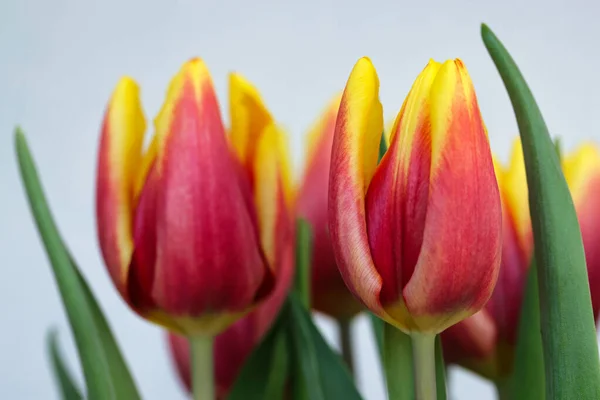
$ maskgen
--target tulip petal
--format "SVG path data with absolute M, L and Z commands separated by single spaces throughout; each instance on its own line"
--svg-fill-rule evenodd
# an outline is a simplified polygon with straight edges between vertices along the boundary
M 222 329 L 235 318 L 220 317 L 228 313 L 239 315 L 249 309 L 268 274 L 265 261 L 260 250 L 254 219 L 254 210 L 249 208 L 251 195 L 247 187 L 240 184 L 238 165 L 228 147 L 212 82 L 207 69 L 201 60 L 195 59 L 185 64 L 170 86 L 165 104 L 155 122 L 158 147 L 156 159 L 140 196 L 140 209 L 148 192 L 154 191 L 155 203 L 152 210 L 139 212 L 155 212 L 154 233 L 142 233 L 156 240 L 155 261 L 149 260 L 137 264 L 136 268 L 153 270 L 151 298 L 162 312 L 149 318 L 161 321 L 165 315 L 181 317 L 180 323 L 191 317 L 200 322 L 205 315 L 208 321 L 219 319 L 219 327 L 211 327 L 211 333 Z M 149 245 L 142 241 L 135 247 Z M 132 276 L 144 276 L 139 271 Z
M 186 337 L 168 332 L 167 335 L 168 343 L 172 357 L 172 360 L 178 373 L 178 375 L 182 383 L 189 393 L 192 389 L 191 376 L 191 368 L 189 342 Z
M 256 206 L 261 244 L 269 265 L 274 273 L 279 261 L 282 257 L 283 246 L 290 246 L 292 233 L 291 222 L 292 190 L 291 173 L 287 148 L 287 139 L 282 131 L 272 123 L 266 127 L 261 135 L 257 140 L 255 152 L 253 176 L 255 180 L 255 187 L 254 198 Z
M 427 212 L 422 247 L 414 272 L 403 292 L 406 305 L 421 332 L 439 332 L 479 310 L 488 301 L 496 282 L 500 262 L 502 221 L 500 199 L 487 137 L 477 103 L 476 96 L 467 72 L 460 60 L 445 62 L 440 69 L 432 86 L 430 98 L 431 166 Z
M 563 169 L 575 206 L 580 226 L 585 253 L 594 316 L 597 320 L 600 312 L 600 247 L 597 243 L 600 226 L 600 208 L 597 201 L 600 197 L 600 154 L 597 147 L 589 143 L 583 145 L 571 155 L 563 159 Z
M 520 245 L 513 218 L 505 205 L 505 201 L 502 201 L 503 226 L 502 230 L 503 236 L 501 265 L 497 282 L 492 295 L 485 308 L 495 321 L 498 332 L 498 340 L 513 347 L 517 342 L 517 335 L 522 302 L 530 259 L 530 255 L 524 253 Z M 501 196 L 506 189 L 501 185 Z
M 378 167 L 367 194 L 367 217 L 370 247 L 379 273 L 383 277 L 382 304 L 391 308 L 403 302 L 401 291 L 411 277 L 418 258 L 423 237 L 427 207 L 429 173 L 430 165 L 429 108 L 428 99 L 431 86 L 441 64 L 431 61 L 417 79 L 405 101 L 392 129 L 390 146 Z M 406 331 L 410 330 L 411 322 L 407 320 L 402 322 Z M 404 320 L 408 317 L 402 313 Z M 395 317 L 400 320 L 400 316 Z
M 273 118 L 265 106 L 257 89 L 248 81 L 239 74 L 232 73 L 229 80 L 230 114 L 231 122 L 230 141 L 241 163 L 251 173 L 257 143 L 260 136 L 268 126 L 273 123 Z
M 96 206 L 98 235 L 101 250 L 110 275 L 119 292 L 127 299 L 126 286 L 129 265 L 133 250 L 132 222 L 134 210 L 134 188 L 138 166 L 140 161 L 144 134 L 146 126 L 139 96 L 139 89 L 136 83 L 129 78 L 122 78 L 112 96 L 105 115 L 100 141 L 97 174 Z
M 496 340 L 497 333 L 493 318 L 487 312 L 483 310 L 476 313 L 472 316 L 449 328 L 442 334 L 444 354 L 445 361 L 453 363 L 467 364 L 482 364 L 493 357 L 496 349 L 497 339 Z
M 386 320 L 391 320 L 381 305 L 379 297 L 382 285 L 381 278 L 373 262 L 367 234 L 365 203 L 366 190 L 374 174 L 378 159 L 379 144 L 383 127 L 383 110 L 378 98 L 379 81 L 375 70 L 369 58 L 361 58 L 353 68 L 344 92 L 338 114 L 332 149 L 329 191 L 329 227 L 335 255 L 342 276 L 348 288 L 370 309 Z
M 341 101 L 341 95 L 337 95 L 329 104 L 314 126 L 310 130 L 306 136 L 306 166 L 305 176 L 308 174 L 312 166 L 320 161 L 322 157 L 327 156 L 327 170 L 329 170 L 330 159 L 336 120 Z M 305 177 L 305 184 L 309 183 Z M 328 183 L 328 176 L 326 176 L 327 181 Z
M 297 205 L 298 214 L 309 222 L 312 230 L 311 289 L 312 298 L 311 302 L 312 308 L 336 318 L 350 318 L 364 308 L 348 290 L 340 274 L 333 252 L 328 226 L 328 210 L 329 176 L 331 160 L 331 153 L 337 117 L 342 95 L 334 97 L 307 135 L 306 152 L 306 166 L 300 191 L 298 196 Z
M 505 171 L 501 176 L 498 181 L 501 187 L 507 213 L 513 223 L 519 245 L 528 260 L 533 252 L 533 240 L 529 207 L 529 203 L 526 173 L 522 148 L 520 139 L 518 137 L 513 144 L 508 168 Z

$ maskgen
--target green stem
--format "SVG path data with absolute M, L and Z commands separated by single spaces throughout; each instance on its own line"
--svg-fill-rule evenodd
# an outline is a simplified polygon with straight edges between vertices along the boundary
M 435 335 L 431 334 L 413 333 L 411 335 L 413 350 L 413 355 L 415 371 L 415 386 L 416 400 L 436 400 L 437 396 L 436 389 L 436 375 L 435 352 Z
M 295 287 L 304 306 L 310 310 L 311 289 L 310 280 L 311 279 L 310 270 L 312 253 L 312 233 L 310 224 L 303 219 L 298 219 L 296 225 L 296 268 Z
M 497 398 L 500 400 L 507 400 L 511 399 L 509 381 L 505 380 L 501 380 L 495 382 L 497 394 Z
M 413 374 L 412 361 L 412 350 L 411 339 L 409 335 L 405 334 L 390 324 L 384 322 L 383 335 L 383 357 L 388 394 L 388 400 L 414 400 Z
M 214 338 L 210 336 L 197 336 L 189 338 L 190 348 L 190 355 L 192 363 L 192 378 L 193 400 L 215 400 L 214 381 L 214 375 L 213 344 Z
M 341 344 L 342 357 L 352 376 L 354 376 L 354 360 L 352 343 L 352 339 L 351 324 L 352 320 L 347 318 L 337 320 L 339 331 L 340 344 Z

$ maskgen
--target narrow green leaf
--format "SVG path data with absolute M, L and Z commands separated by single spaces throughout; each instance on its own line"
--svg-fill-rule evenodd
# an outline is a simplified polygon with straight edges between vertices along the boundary
M 86 297 L 87 303 L 95 324 L 97 331 L 108 365 L 109 372 L 114 385 L 118 391 L 120 399 L 141 399 L 137 387 L 117 342 L 114 337 L 111 328 L 85 279 L 70 256 L 73 268 L 77 274 L 81 286 Z
M 402 332 L 398 329 L 388 323 L 384 323 L 384 368 L 386 379 L 389 400 L 415 400 L 413 357 L 412 344 L 410 336 Z
M 301 297 L 304 305 L 308 310 L 310 307 L 310 299 L 311 295 L 310 288 L 310 274 L 312 241 L 312 233 L 310 225 L 306 220 L 298 218 L 296 226 L 296 271 L 295 288 Z
M 600 363 L 598 357 L 598 349 L 584 254 L 579 226 L 573 203 L 553 144 L 540 111 L 531 92 L 517 66 L 502 44 L 487 26 L 482 25 L 482 38 L 503 80 L 513 106 L 521 135 L 529 193 L 529 201 L 535 247 L 539 288 L 540 316 L 546 380 L 546 398 L 556 400 L 576 399 L 595 400 L 600 398 Z
M 436 363 L 436 378 L 437 400 L 447 400 L 446 370 L 446 366 L 444 361 L 443 354 L 441 336 L 437 334 L 435 347 Z
M 284 330 L 281 330 L 276 337 L 274 345 L 274 352 L 272 359 L 270 371 L 268 374 L 268 382 L 263 399 L 280 399 L 284 398 L 284 392 L 288 381 L 289 361 L 289 356 L 288 341 Z M 246 395 L 245 399 L 249 398 Z
M 286 336 L 287 332 L 282 320 L 283 312 L 282 311 L 268 333 L 265 336 L 259 345 L 255 348 L 242 368 L 228 396 L 228 400 L 261 400 L 269 398 L 282 398 L 281 393 L 276 390 L 283 389 L 288 376 L 287 360 L 289 356 L 289 351 Z M 272 394 L 275 397 L 267 397 Z M 277 392 L 280 396 L 276 396 Z
M 542 339 L 540 331 L 540 313 L 537 268 L 534 260 L 532 260 L 528 274 L 524 297 L 519 322 L 517 347 L 515 351 L 514 368 L 509 384 L 510 398 L 516 400 L 545 400 L 545 377 Z
M 294 359 L 296 363 L 294 387 L 302 397 L 294 397 L 295 400 L 303 399 L 316 400 L 322 399 L 327 400 L 331 399 L 360 400 L 361 397 L 356 388 L 349 372 L 339 355 L 329 347 L 314 324 L 308 311 L 302 305 L 296 295 L 292 293 L 288 300 L 289 305 L 288 326 L 290 330 L 293 345 Z M 301 390 L 297 389 L 299 384 Z
M 21 176 L 27 195 L 30 207 L 42 241 L 46 250 L 75 340 L 85 380 L 89 400 L 120 399 L 139 399 L 139 394 L 106 322 L 91 292 L 79 272 L 61 238 L 50 211 L 43 192 L 36 169 L 23 133 L 18 128 L 15 134 L 15 145 Z
M 296 363 L 294 387 L 296 400 L 324 400 L 326 399 L 319 373 L 320 372 L 317 352 L 310 330 L 310 325 L 306 323 L 303 313 L 307 312 L 303 303 L 293 292 L 289 298 L 288 328 L 291 334 Z
M 71 374 L 64 361 L 59 349 L 56 330 L 52 329 L 47 333 L 47 346 L 52 368 L 56 382 L 58 385 L 60 393 L 60 398 L 64 400 L 80 400 L 83 398 Z

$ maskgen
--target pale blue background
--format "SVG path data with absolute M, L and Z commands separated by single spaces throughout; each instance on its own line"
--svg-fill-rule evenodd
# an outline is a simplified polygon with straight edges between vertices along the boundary
M 440 60 L 461 56 L 471 72 L 494 149 L 504 160 L 517 127 L 504 88 L 479 38 L 479 23 L 485 21 L 490 24 L 512 52 L 533 89 L 552 132 L 562 134 L 567 148 L 584 139 L 600 139 L 600 25 L 596 24 L 600 9 L 595 1 L 384 1 L 210 1 L 64 1 L 3 0 L 0 6 L 0 269 L 0 399 L 56 399 L 44 349 L 44 335 L 49 326 L 57 326 L 71 366 L 78 366 L 74 348 L 51 272 L 31 221 L 15 166 L 11 131 L 18 122 L 26 130 L 60 228 L 104 308 L 146 399 L 184 399 L 184 395 L 173 374 L 160 330 L 134 316 L 117 295 L 102 264 L 96 242 L 93 198 L 96 149 L 103 110 L 117 79 L 125 73 L 134 76 L 141 85 L 147 116 L 152 118 L 160 106 L 167 83 L 183 61 L 197 54 L 205 59 L 212 73 L 222 103 L 226 101 L 226 73 L 235 68 L 258 86 L 273 113 L 290 131 L 296 170 L 300 168 L 303 152 L 303 133 L 329 99 L 342 88 L 356 59 L 369 54 L 381 75 L 381 97 L 388 119 L 398 110 L 414 78 L 431 57 Z M 359 385 L 367 399 L 385 399 L 380 371 L 365 318 L 356 321 Z M 463 371 L 452 371 L 452 390 L 455 399 L 491 399 L 493 388 Z M 318 320 L 332 341 L 336 334 L 329 321 Z

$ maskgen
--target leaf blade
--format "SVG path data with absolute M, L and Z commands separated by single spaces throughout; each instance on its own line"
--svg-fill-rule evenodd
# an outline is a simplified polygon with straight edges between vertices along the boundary
M 513 105 L 522 141 L 529 192 L 530 211 L 534 236 L 538 275 L 542 342 L 544 351 L 547 398 L 560 400 L 577 398 L 586 399 L 600 399 L 600 367 L 595 327 L 591 306 L 585 259 L 579 226 L 573 203 L 552 141 L 541 113 L 529 88 L 513 59 L 499 40 L 487 26 L 482 25 L 482 39 L 500 74 Z
M 47 349 L 52 367 L 52 371 L 62 399 L 65 400 L 79 400 L 83 399 L 82 395 L 60 352 L 58 342 L 56 330 L 52 329 L 47 333 Z
M 20 173 L 32 214 L 51 266 L 74 337 L 86 384 L 87 393 L 90 400 L 119 399 L 140 399 L 134 381 L 127 382 L 127 377 L 132 378 L 129 373 L 116 379 L 110 369 L 122 358 L 114 339 L 111 339 L 116 346 L 109 351 L 117 351 L 117 354 L 107 352 L 106 344 L 111 333 L 107 328 L 100 332 L 96 319 L 101 312 L 91 292 L 83 280 L 66 247 L 57 228 L 50 210 L 32 157 L 23 132 L 17 127 L 15 134 L 15 145 Z M 123 360 L 123 367 L 117 371 L 128 370 Z M 103 329 L 108 326 L 105 319 Z
M 525 292 L 519 322 L 517 346 L 515 352 L 514 369 L 509 384 L 509 390 L 514 400 L 545 400 L 545 376 L 542 339 L 541 334 L 537 269 L 534 259 L 532 261 L 528 273 Z
M 265 399 L 267 394 L 275 393 L 279 386 L 285 384 L 288 375 L 287 364 L 284 363 L 285 370 L 275 368 L 281 361 L 282 356 L 286 358 L 288 352 L 286 338 L 287 333 L 282 321 L 284 313 L 283 308 L 282 311 L 273 325 L 262 341 L 252 352 L 242 367 L 227 397 L 228 400 L 260 400 Z M 265 371 L 272 371 L 267 375 Z M 283 351 L 283 355 L 278 353 Z
M 294 351 L 297 361 L 300 365 L 298 371 L 304 375 L 302 381 L 309 400 L 328 399 L 361 400 L 361 397 L 348 370 L 340 356 L 330 348 L 314 324 L 308 311 L 302 305 L 296 294 L 292 293 L 289 297 L 290 319 L 288 323 L 294 345 Z

